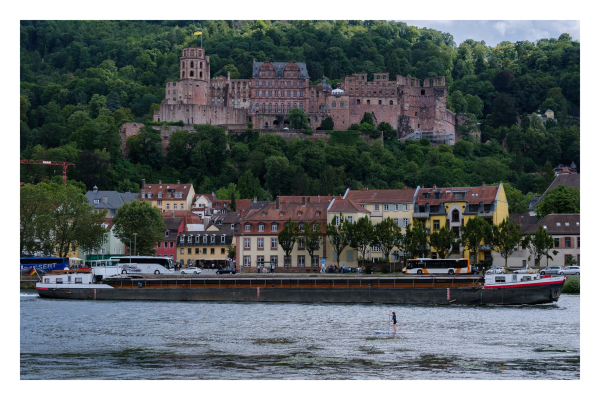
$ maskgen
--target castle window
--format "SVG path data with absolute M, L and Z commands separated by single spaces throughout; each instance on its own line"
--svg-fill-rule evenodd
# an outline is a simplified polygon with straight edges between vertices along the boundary
M 277 114 L 278 110 L 278 104 L 275 104 L 274 106 L 274 110 Z
M 418 124 L 418 128 L 420 128 L 420 124 Z
M 360 104 L 360 99 L 357 99 L 357 104 Z
M 393 105 L 393 100 L 390 100 L 389 103 L 391 105 Z
M 421 95 L 425 95 L 425 90 L 421 90 Z
M 190 71 L 190 77 L 193 77 L 194 75 L 194 71 Z
M 183 78 L 185 78 L 185 71 L 182 71 L 181 76 Z
M 367 100 L 367 104 L 370 105 L 370 100 Z
M 343 108 L 344 108 L 345 104 L 344 102 L 340 102 L 340 107 Z
M 311 97 L 314 97 L 314 92 L 311 92 Z
M 417 116 L 417 112 L 415 112 L 415 116 Z
M 380 106 L 382 104 L 382 100 L 379 100 L 378 103 Z
M 190 63 L 190 67 L 193 68 L 194 67 L 194 63 L 192 60 Z
M 300 109 L 303 110 L 303 103 L 300 103 Z
M 336 107 L 336 103 L 334 100 L 332 103 L 332 108 L 335 108 Z
M 268 111 L 269 113 L 272 112 L 272 106 L 270 103 L 268 106 Z

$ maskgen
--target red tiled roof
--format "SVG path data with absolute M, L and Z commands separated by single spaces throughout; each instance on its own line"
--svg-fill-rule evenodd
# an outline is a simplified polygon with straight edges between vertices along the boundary
M 580 174 L 566 174 L 558 175 L 555 179 L 550 185 L 546 191 L 550 190 L 559 185 L 562 184 L 569 187 L 575 187 L 580 189 Z
M 238 199 L 240 200 L 236 200 L 236 205 L 237 211 L 242 210 L 248 210 L 250 209 L 252 200 L 250 199 Z
M 185 200 L 189 196 L 190 190 L 192 187 L 192 183 L 176 184 L 168 184 L 163 183 L 159 184 L 155 184 L 145 184 L 144 188 L 141 189 L 138 195 L 138 200 L 147 200 L 174 199 L 176 198 L 171 196 L 173 192 L 177 193 L 182 192 L 182 200 Z M 142 199 L 142 193 L 149 194 L 147 193 L 152 193 L 152 197 L 149 199 L 146 197 Z M 162 193 L 162 197 L 160 199 L 158 196 L 159 191 Z
M 567 235 L 569 234 L 580 235 L 580 214 L 549 214 L 537 223 L 529 225 L 524 233 L 532 234 L 537 230 L 539 226 L 544 226 L 548 234 L 553 235 Z
M 264 208 L 250 210 L 247 215 L 245 212 L 242 222 L 241 220 L 243 234 L 257 234 L 272 235 L 276 234 L 283 229 L 285 223 L 290 219 L 295 222 L 313 222 L 317 221 L 321 222 L 321 231 L 325 233 L 327 221 L 327 210 L 328 204 L 322 203 L 308 203 L 304 206 L 296 203 L 286 203 L 280 204 L 279 210 L 276 209 L 276 203 L 271 203 Z M 272 232 L 270 225 L 274 222 L 278 223 L 278 232 Z M 258 232 L 258 226 L 260 222 L 265 223 L 265 232 Z M 252 224 L 250 232 L 245 232 L 243 228 L 248 222 Z
M 370 213 L 370 211 L 363 207 L 357 204 L 353 201 L 348 199 L 342 199 L 338 200 L 335 200 L 331 206 L 328 211 L 331 212 L 359 212 Z
M 186 224 L 190 223 L 195 224 L 201 224 L 202 222 L 201 218 L 193 212 L 186 210 L 173 210 L 169 211 L 162 212 L 163 219 L 170 218 L 183 218 Z
M 353 201 L 359 204 L 372 203 L 389 203 L 412 202 L 414 194 L 416 189 L 386 189 L 384 190 L 349 190 L 345 197 L 345 198 Z
M 468 203 L 477 203 L 481 202 L 486 203 L 490 203 L 495 200 L 499 186 L 486 186 L 484 187 L 463 187 L 441 188 L 424 188 L 420 189 L 416 198 L 416 204 L 422 205 L 428 203 L 431 205 L 438 205 L 445 202 L 452 201 L 464 201 Z M 454 192 L 465 192 L 465 197 L 462 199 L 458 199 L 454 197 Z M 434 192 L 440 193 L 440 198 L 438 199 L 434 198 Z M 429 194 L 429 198 L 423 198 L 424 193 Z
M 105 219 L 104 223 L 108 226 L 105 228 L 109 231 L 111 230 L 114 224 L 113 223 L 112 218 L 105 218 Z

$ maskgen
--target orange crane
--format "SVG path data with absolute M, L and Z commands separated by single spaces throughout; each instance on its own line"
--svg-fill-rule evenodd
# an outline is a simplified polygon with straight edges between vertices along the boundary
M 23 164 L 30 164 L 47 165 L 62 166 L 63 168 L 63 185 L 66 186 L 66 170 L 68 166 L 74 166 L 75 164 L 62 161 L 54 161 L 32 160 L 21 160 L 19 161 Z

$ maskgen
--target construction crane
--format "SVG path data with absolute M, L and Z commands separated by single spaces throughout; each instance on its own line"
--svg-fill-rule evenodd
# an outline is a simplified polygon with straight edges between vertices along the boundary
M 63 168 L 63 186 L 66 186 L 66 171 L 68 166 L 74 166 L 75 164 L 62 161 L 54 161 L 32 160 L 21 160 L 19 161 L 23 164 L 30 164 L 45 165 L 62 166 Z

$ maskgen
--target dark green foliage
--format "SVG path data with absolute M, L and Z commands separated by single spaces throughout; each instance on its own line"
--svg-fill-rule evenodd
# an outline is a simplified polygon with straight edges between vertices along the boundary
M 542 173 L 545 162 L 580 165 L 579 107 L 580 103 L 579 43 L 566 36 L 536 42 L 501 43 L 493 48 L 472 39 L 456 45 L 449 34 L 392 21 L 204 21 L 204 46 L 211 59 L 212 74 L 250 79 L 253 59 L 279 61 L 304 60 L 313 84 L 319 83 L 323 74 L 333 87 L 347 74 L 366 73 L 370 81 L 376 72 L 388 71 L 393 81 L 396 75 L 416 77 L 446 76 L 449 108 L 471 114 L 467 133 L 480 123 L 482 144 L 457 128 L 458 137 L 472 142 L 459 141 L 454 149 L 441 150 L 427 142 L 399 142 L 395 130 L 384 121 L 375 126 L 373 115 L 365 114 L 360 124 L 353 124 L 347 132 L 335 132 L 327 119 L 321 127 L 331 132 L 328 144 L 309 141 L 289 143 L 277 136 L 257 134 L 250 125 L 244 133 L 227 136 L 216 128 L 174 132 L 163 157 L 160 137 L 149 131 L 133 141 L 129 158 L 121 157 L 119 126 L 125 122 L 138 122 L 153 126 L 183 126 L 183 122 L 151 122 L 153 114 L 165 96 L 165 83 L 179 78 L 179 59 L 183 47 L 200 45 L 192 34 L 199 24 L 186 21 L 20 21 L 20 158 L 64 160 L 78 164 L 68 170 L 69 177 L 104 190 L 138 190 L 141 179 L 193 182 L 196 192 L 212 191 L 236 182 L 239 193 L 250 187 L 241 198 L 266 197 L 266 189 L 283 194 L 343 194 L 345 189 L 415 187 L 419 185 L 471 185 L 503 181 L 522 192 L 509 198 L 510 209 L 521 209 L 527 195 L 540 194 L 545 190 Z M 35 182 L 62 174 L 50 166 L 21 166 L 21 181 Z M 546 110 L 553 109 L 557 122 L 530 121 L 524 115 Z M 300 111 L 297 126 L 308 133 L 304 112 Z M 383 132 L 384 144 L 368 145 Z M 513 125 L 520 114 L 521 125 Z M 509 152 L 501 148 L 504 139 Z M 270 169 L 282 167 L 284 172 Z
M 328 117 L 324 119 L 321 123 L 321 126 L 320 126 L 322 130 L 333 130 L 334 128 L 334 122 L 332 118 L 328 116 Z
M 580 214 L 580 192 L 579 188 L 566 186 L 561 184 L 546 192 L 542 200 L 538 204 L 536 208 L 536 215 L 540 219 L 551 213 L 560 214 Z
M 580 277 L 578 276 L 569 276 L 566 281 L 562 289 L 562 293 L 571 294 L 580 294 Z

